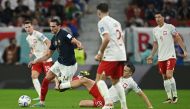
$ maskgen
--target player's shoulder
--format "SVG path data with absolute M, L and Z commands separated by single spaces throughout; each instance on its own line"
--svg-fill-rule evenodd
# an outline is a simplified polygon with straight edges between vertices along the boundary
M 172 24 L 165 23 L 165 27 L 168 28 L 173 28 L 176 27 Z

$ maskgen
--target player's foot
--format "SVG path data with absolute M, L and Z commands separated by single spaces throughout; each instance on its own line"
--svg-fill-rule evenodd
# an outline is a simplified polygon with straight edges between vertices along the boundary
M 177 103 L 178 99 L 178 97 L 173 97 L 173 99 L 172 103 L 175 103 L 173 104 Z
M 38 96 L 37 98 L 33 98 L 32 100 L 37 101 L 41 100 L 40 99 Z
M 113 109 L 113 104 L 112 103 L 110 104 L 106 104 L 101 108 L 104 109 Z
M 67 88 L 61 89 L 60 88 L 61 81 L 59 81 L 58 87 L 58 91 L 61 92 L 63 92 L 69 89 L 71 88 Z
M 79 75 L 82 76 L 89 76 L 91 74 L 87 71 L 80 71 Z
M 45 107 L 45 105 L 39 102 L 37 103 L 32 105 L 31 107 Z
M 168 99 L 170 98 L 166 99 L 163 103 L 172 103 L 172 99 Z

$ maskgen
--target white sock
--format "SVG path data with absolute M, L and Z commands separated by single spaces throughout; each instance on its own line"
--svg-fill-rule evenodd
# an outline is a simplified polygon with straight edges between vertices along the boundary
M 164 80 L 164 84 L 165 90 L 169 99 L 172 99 L 171 87 L 171 83 L 170 80 Z
M 177 97 L 177 93 L 176 84 L 174 77 L 170 78 L 172 79 L 169 79 L 171 83 L 171 86 L 173 97 Z
M 71 85 L 70 80 L 69 82 L 61 83 L 60 85 L 60 89 L 71 88 Z
M 103 80 L 99 80 L 97 83 L 98 88 L 101 94 L 105 101 L 105 104 L 109 104 L 111 101 L 109 92 L 108 88 L 106 84 Z
M 41 85 L 38 79 L 32 79 L 33 84 L 35 89 L 37 92 L 40 98 L 41 89 Z
M 122 109 L 127 109 L 126 97 L 124 89 L 119 81 L 118 83 L 114 85 L 114 86 L 116 90 L 120 100 L 121 106 Z

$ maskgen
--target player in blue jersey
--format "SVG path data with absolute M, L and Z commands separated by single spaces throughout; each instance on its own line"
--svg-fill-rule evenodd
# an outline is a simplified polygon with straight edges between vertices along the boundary
M 54 35 L 52 39 L 51 40 L 51 45 L 49 48 L 49 49 L 46 54 L 42 57 L 29 63 L 29 66 L 38 62 L 41 62 L 50 58 L 56 49 L 58 51 L 59 55 L 58 59 L 50 69 L 43 80 L 42 85 L 41 91 L 40 102 L 33 105 L 33 107 L 44 107 L 45 105 L 45 98 L 48 91 L 48 86 L 50 81 L 54 79 L 56 77 L 61 77 L 61 82 L 64 83 L 67 81 L 71 81 L 74 75 L 77 70 L 77 65 L 75 57 L 74 50 L 75 46 L 79 47 L 77 48 L 82 48 L 82 46 L 81 42 L 76 39 L 67 32 L 66 31 L 61 29 L 60 24 L 60 22 L 56 19 L 52 19 L 50 22 L 50 27 L 51 31 Z

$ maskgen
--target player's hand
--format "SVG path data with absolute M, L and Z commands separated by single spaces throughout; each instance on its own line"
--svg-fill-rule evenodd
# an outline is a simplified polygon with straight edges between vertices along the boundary
M 185 50 L 183 55 L 185 59 L 188 55 L 187 51 L 186 52 Z
M 82 43 L 78 41 L 77 45 L 76 43 L 78 49 L 83 49 Z
M 96 62 L 97 61 L 101 61 L 102 60 L 103 54 L 102 53 L 98 53 L 95 57 Z
M 153 59 L 152 55 L 151 55 L 146 58 L 148 59 L 146 59 L 148 64 L 152 64 L 153 63 Z

